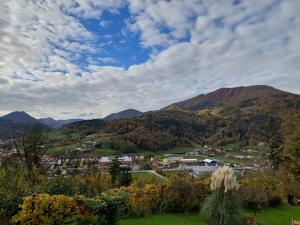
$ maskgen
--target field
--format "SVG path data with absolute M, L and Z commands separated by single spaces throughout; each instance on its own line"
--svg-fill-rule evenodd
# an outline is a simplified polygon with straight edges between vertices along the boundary
M 140 183 L 146 184 L 153 183 L 158 183 L 162 181 L 162 179 L 155 175 L 150 173 L 142 172 L 138 172 L 140 173 L 133 173 L 132 176 L 133 180 L 135 180 L 139 182 Z
M 140 218 L 129 219 L 125 219 L 120 222 L 120 225 L 204 225 L 203 218 L 198 214 L 157 214 L 159 215 L 154 215 L 146 217 Z M 258 225 L 290 225 L 292 218 L 300 220 L 300 207 L 285 206 L 278 209 L 269 209 L 258 212 L 257 219 Z M 244 213 L 249 216 L 254 216 L 249 212 Z

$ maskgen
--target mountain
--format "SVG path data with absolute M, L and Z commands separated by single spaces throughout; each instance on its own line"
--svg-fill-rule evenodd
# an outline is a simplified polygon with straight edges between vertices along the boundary
M 78 134 L 79 133 L 84 136 L 85 136 L 96 133 L 100 130 L 101 130 L 106 127 L 106 123 L 104 120 L 100 119 L 94 119 L 90 120 L 84 120 L 68 124 L 65 125 L 58 129 L 67 134 L 71 134 L 74 133 Z
M 38 121 L 36 119 L 25 112 L 21 111 L 17 111 L 10 113 L 1 117 L 0 118 L 4 120 L 7 120 L 22 123 L 27 123 L 31 124 L 38 123 Z
M 99 146 L 118 149 L 124 152 L 133 152 L 141 150 L 154 151 L 159 151 L 168 149 L 173 147 L 190 146 L 194 143 L 222 146 L 229 144 L 238 143 L 241 145 L 256 144 L 260 142 L 268 142 L 268 136 L 267 129 L 270 120 L 274 121 L 279 128 L 288 116 L 296 111 L 300 111 L 300 95 L 290 93 L 276 89 L 272 87 L 261 85 L 256 86 L 229 88 L 222 88 L 207 94 L 202 94 L 190 99 L 181 102 L 175 103 L 160 110 L 142 114 L 137 117 L 119 120 L 109 120 L 83 121 L 69 125 L 66 125 L 62 128 L 69 133 L 81 133 L 83 136 L 92 134 Z
M 55 129 L 59 128 L 67 124 L 73 123 L 76 122 L 81 121 L 81 119 L 77 119 L 61 120 L 56 120 L 52 118 L 48 117 L 49 118 L 42 118 L 38 119 L 39 122 L 48 126 Z
M 38 125 L 48 130 L 50 127 L 40 123 L 39 121 L 25 112 L 21 111 L 17 111 L 10 113 L 1 117 L 0 118 L 0 139 L 4 139 L 11 138 L 14 130 L 16 136 L 17 136 L 31 129 L 33 126 Z
M 113 120 L 124 119 L 128 119 L 138 117 L 142 115 L 143 113 L 137 110 L 133 109 L 128 109 L 117 113 L 113 113 L 105 117 L 104 120 L 108 121 Z
M 222 109 L 232 107 L 246 108 L 253 107 L 263 107 L 267 110 L 267 107 L 280 107 L 284 108 L 291 107 L 300 107 L 300 95 L 294 94 L 279 90 L 269 86 L 263 85 L 255 85 L 253 86 L 244 87 L 226 88 L 222 88 L 207 94 L 202 94 L 192 98 L 167 106 L 162 110 L 170 110 L 192 112 L 208 109 Z

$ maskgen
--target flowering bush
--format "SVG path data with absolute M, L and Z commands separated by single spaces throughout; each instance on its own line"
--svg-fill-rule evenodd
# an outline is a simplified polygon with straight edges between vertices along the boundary
M 118 220 L 119 209 L 124 200 L 124 196 L 121 196 L 119 193 L 107 192 L 95 198 L 87 198 L 83 196 L 71 197 L 63 195 L 54 195 L 42 194 L 25 197 L 21 206 L 21 211 L 12 218 L 12 222 L 23 225 L 30 224 L 41 224 L 45 225 L 60 224 L 76 224 L 81 225 L 85 224 L 90 225 L 116 225 Z
M 148 215 L 152 213 L 158 209 L 159 208 L 160 198 L 160 187 L 152 184 L 147 184 L 144 188 L 140 188 L 133 184 L 128 188 L 129 196 L 129 202 L 128 202 L 134 214 L 139 216 L 144 215 Z
M 23 202 L 21 206 L 21 210 L 18 214 L 13 217 L 12 221 L 23 225 L 28 224 L 42 224 L 46 225 L 71 223 L 74 224 L 82 224 L 86 222 L 91 224 L 95 224 L 97 218 L 83 206 L 77 204 L 77 201 L 73 198 L 62 195 L 55 195 L 42 194 L 38 195 L 34 195 L 25 197 Z

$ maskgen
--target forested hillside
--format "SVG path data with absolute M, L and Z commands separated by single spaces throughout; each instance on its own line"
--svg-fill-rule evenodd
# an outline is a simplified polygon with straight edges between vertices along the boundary
M 241 142 L 245 144 L 256 144 L 262 141 L 267 141 L 268 124 L 270 120 L 275 121 L 277 127 L 280 129 L 282 123 L 288 115 L 292 114 L 300 109 L 300 96 L 281 91 L 267 86 L 253 86 L 247 87 L 220 89 L 214 92 L 174 104 L 159 111 L 148 113 L 136 118 L 107 121 L 97 120 L 83 121 L 62 127 L 62 131 L 69 133 L 79 133 L 83 136 L 90 134 L 96 134 L 95 139 L 100 147 L 108 147 L 128 152 L 143 150 L 158 151 L 181 146 L 189 146 L 193 143 L 216 145 L 217 146 L 224 145 L 236 142 Z

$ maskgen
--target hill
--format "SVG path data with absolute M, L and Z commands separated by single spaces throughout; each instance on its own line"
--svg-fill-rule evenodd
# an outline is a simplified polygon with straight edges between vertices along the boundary
M 32 127 L 37 125 L 42 127 L 44 129 L 50 130 L 50 127 L 41 123 L 36 119 L 25 112 L 21 111 L 22 112 L 16 111 L 0 117 L 0 139 L 5 139 L 12 138 L 13 131 L 15 132 L 16 136 L 17 136 L 31 129 Z
M 127 152 L 132 152 L 141 150 L 158 151 L 174 147 L 189 146 L 196 142 L 202 144 L 206 143 L 219 146 L 239 142 L 245 145 L 249 144 L 256 144 L 262 141 L 267 141 L 267 129 L 269 120 L 274 118 L 279 128 L 286 116 L 295 111 L 300 109 L 300 96 L 295 94 L 288 93 L 268 86 L 252 86 L 248 87 L 224 88 L 180 102 L 164 108 L 162 110 L 145 113 L 138 117 L 134 118 L 119 120 L 97 121 L 97 126 L 92 121 L 76 123 L 72 124 L 72 129 L 67 125 L 63 128 L 71 133 L 75 131 L 84 134 L 93 134 L 99 146 L 112 148 Z
M 82 121 L 81 119 L 77 119 L 61 120 L 56 120 L 52 118 L 48 117 L 49 118 L 42 118 L 38 119 L 39 122 L 48 126 L 55 129 L 59 128 L 67 124 L 73 123 L 75 122 Z
M 1 117 L 0 118 L 4 120 L 7 120 L 22 123 L 27 123 L 31 124 L 38 123 L 38 121 L 36 119 L 25 112 L 23 111 L 17 111 L 10 113 Z
M 61 131 L 67 134 L 74 134 L 72 133 L 80 134 L 83 136 L 85 136 L 96 133 L 105 127 L 106 123 L 104 120 L 100 119 L 94 119 L 92 120 L 84 120 L 80 121 L 65 125 L 60 128 Z
M 108 120 L 107 121 L 111 120 L 124 119 L 128 119 L 138 117 L 142 115 L 143 113 L 137 110 L 133 109 L 128 109 L 117 113 L 113 113 L 105 117 L 104 120 Z
M 255 86 L 244 87 L 226 88 L 222 88 L 207 94 L 202 94 L 197 96 L 171 105 L 162 109 L 165 110 L 170 110 L 190 112 L 196 112 L 200 113 L 204 110 L 218 109 L 233 108 L 233 107 L 242 109 L 245 108 L 250 108 L 261 109 L 264 111 L 273 111 L 277 112 L 282 109 L 284 110 L 292 108 L 298 108 L 300 105 L 300 96 L 298 95 L 279 90 L 269 86 L 261 85 L 253 85 Z

